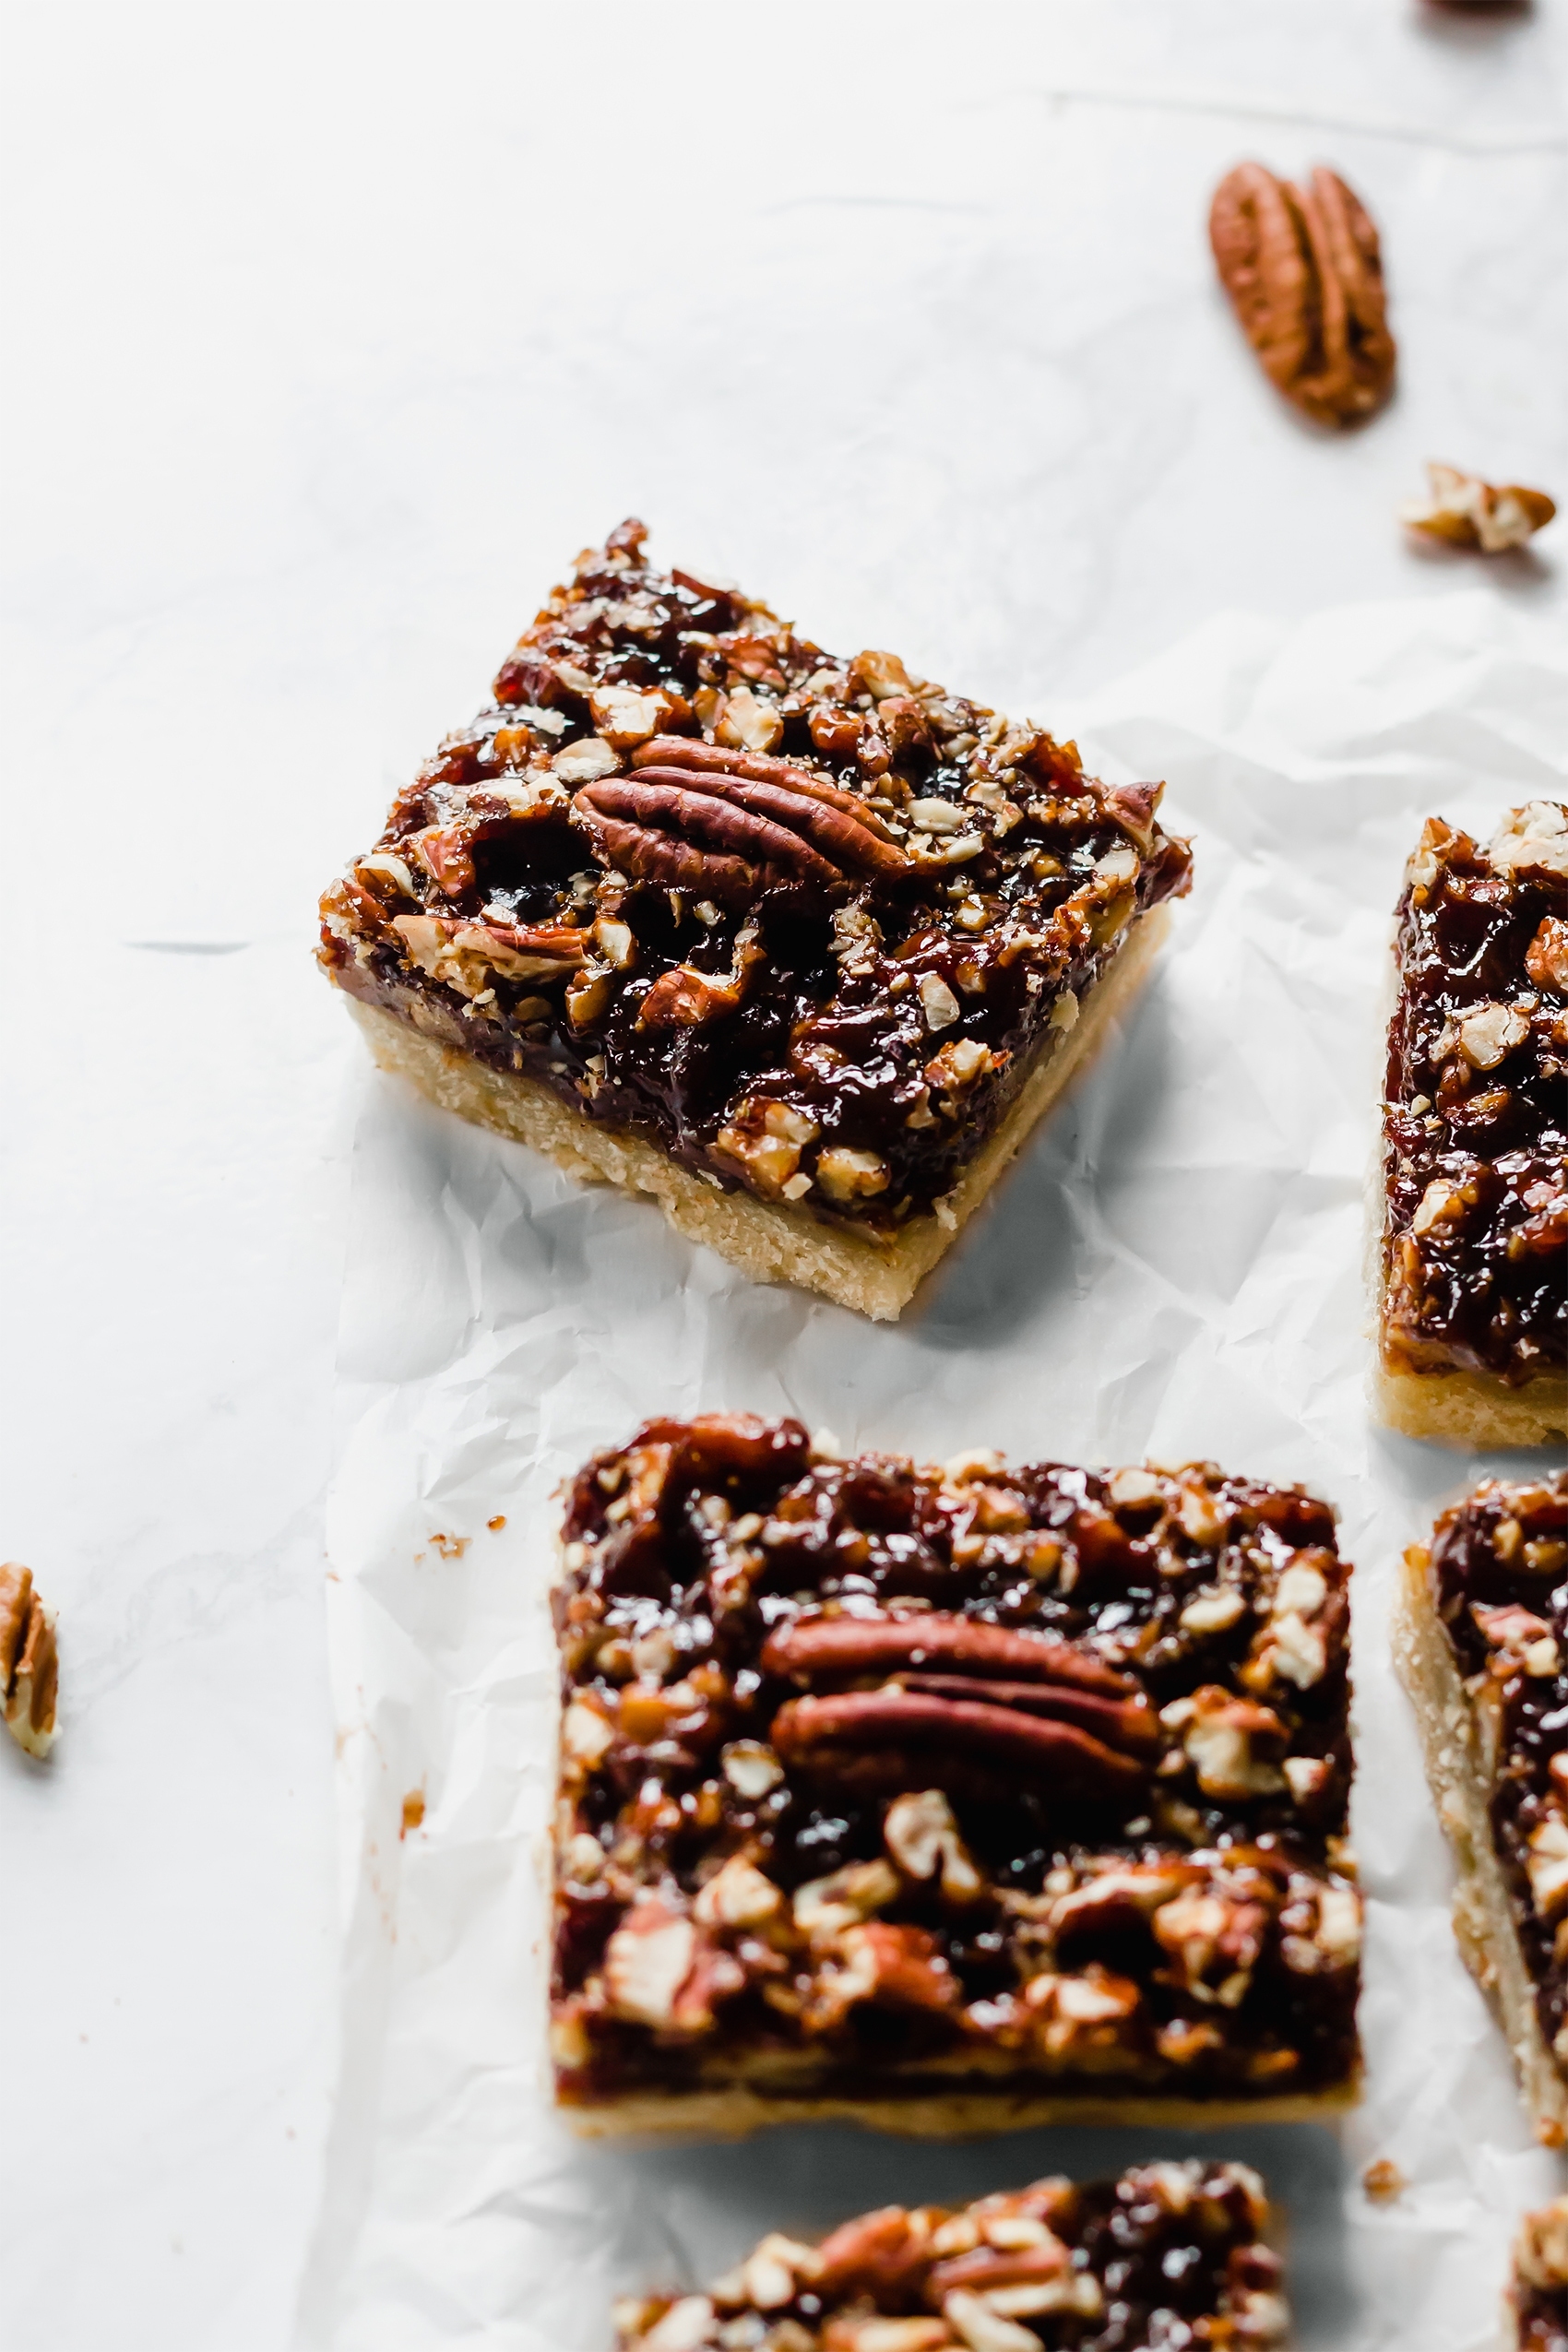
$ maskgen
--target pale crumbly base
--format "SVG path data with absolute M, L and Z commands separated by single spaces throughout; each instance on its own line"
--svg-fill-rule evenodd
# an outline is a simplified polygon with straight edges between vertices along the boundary
M 1463 1958 L 1500 2019 L 1539 2140 L 1551 2147 L 1568 2141 L 1568 2088 L 1540 2030 L 1533 1986 L 1515 1929 L 1507 1887 L 1491 1836 L 1487 1786 L 1476 1722 L 1443 1626 L 1431 1598 L 1423 1548 L 1414 1546 L 1406 1562 L 1394 1632 L 1395 1661 L 1417 1716 L 1433 1800 L 1454 1851 L 1458 1876 L 1454 1901 L 1454 1927 Z
M 432 1033 L 442 1018 L 428 998 L 410 990 L 408 1018 L 355 995 L 352 971 L 335 975 L 380 1067 L 409 1081 L 438 1106 L 528 1145 L 581 1181 L 608 1182 L 651 1195 L 678 1231 L 710 1247 L 753 1279 L 809 1289 L 875 1320 L 894 1320 L 1007 1168 L 1036 1124 L 1077 1070 L 1086 1064 L 1141 984 L 1168 927 L 1168 909 L 1161 906 L 1138 920 L 1107 972 L 1083 1001 L 1078 1021 L 1037 1060 L 1001 1124 L 969 1163 L 937 1213 L 913 1217 L 885 1243 L 819 1220 L 802 1206 L 764 1202 L 748 1193 L 718 1191 L 646 1138 L 597 1123 L 530 1076 L 494 1070 L 465 1051 L 458 1021 L 450 1022 L 456 1039 Z
M 1519 1387 L 1511 1387 L 1494 1375 L 1464 1371 L 1420 1372 L 1396 1372 L 1380 1361 L 1373 1372 L 1372 1402 L 1379 1420 L 1406 1434 L 1463 1448 L 1529 1448 L 1560 1442 L 1568 1434 L 1568 1374 L 1543 1374 Z
M 1005 2088 L 967 2088 L 903 2098 L 860 2098 L 843 2096 L 778 2097 L 741 2085 L 681 2094 L 639 2093 L 600 2106 L 558 2105 L 556 2111 L 573 2132 L 581 2137 L 741 2138 L 766 2126 L 842 2120 L 890 2135 L 921 2140 L 980 2137 L 1016 2130 L 1065 2125 L 1158 2127 L 1178 2130 L 1232 2128 L 1241 2124 L 1322 2121 L 1353 2106 L 1360 2096 L 1360 2078 L 1320 2094 L 1205 2100 L 1134 2091 L 1008 2092 Z

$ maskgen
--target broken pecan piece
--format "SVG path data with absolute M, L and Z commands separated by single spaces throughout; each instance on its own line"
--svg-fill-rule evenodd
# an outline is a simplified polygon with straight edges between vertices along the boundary
M 0 1562 L 0 1704 L 6 1728 L 23 1749 L 40 1759 L 47 1754 L 54 1738 L 58 1665 L 53 1620 L 34 1588 L 30 1570 L 18 1562 Z
M 1454 545 L 1491 554 L 1523 546 L 1534 533 L 1548 525 L 1557 513 L 1555 503 L 1547 493 L 1515 484 L 1495 486 L 1449 465 L 1428 461 L 1429 497 L 1400 507 L 1399 517 L 1408 528 Z
M 1287 398 L 1319 422 L 1340 426 L 1368 415 L 1384 403 L 1392 386 L 1396 350 L 1387 327 L 1378 232 L 1358 199 L 1337 174 L 1320 165 L 1305 185 L 1283 181 L 1258 162 L 1240 164 L 1221 182 L 1213 200 L 1208 228 L 1218 273 L 1243 330 L 1270 378 Z

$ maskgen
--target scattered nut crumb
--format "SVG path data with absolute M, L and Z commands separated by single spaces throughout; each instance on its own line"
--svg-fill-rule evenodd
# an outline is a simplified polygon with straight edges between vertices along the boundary
M 1495 486 L 1450 466 L 1430 461 L 1427 466 L 1430 492 L 1428 500 L 1408 503 L 1399 509 L 1399 519 L 1411 529 L 1452 544 L 1491 553 L 1520 547 L 1556 516 L 1555 502 L 1546 493 L 1514 484 Z
M 400 1838 L 407 1835 L 410 1831 L 419 1828 L 422 1823 L 426 1808 L 425 1798 L 422 1789 L 414 1789 L 402 1799 Z
M 433 1533 L 429 1539 L 444 1559 L 449 1561 L 461 1558 L 468 1549 L 470 1538 L 441 1533 Z
M 55 1735 L 58 1665 L 53 1618 L 34 1589 L 30 1570 L 18 1562 L 0 1563 L 0 1697 L 6 1728 L 25 1751 L 40 1759 L 47 1755 Z
M 1361 2186 L 1368 2199 L 1375 2204 L 1386 2204 L 1397 2200 L 1408 2184 L 1397 2165 L 1385 2157 L 1371 2163 L 1363 2171 Z

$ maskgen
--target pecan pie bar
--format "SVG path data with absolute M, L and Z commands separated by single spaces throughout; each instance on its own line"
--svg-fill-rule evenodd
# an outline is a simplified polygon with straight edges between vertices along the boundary
M 616 2310 L 618 2352 L 1041 2352 L 1041 2346 L 1135 2347 L 1260 2346 L 1281 2344 L 1289 2329 L 1279 2259 L 1264 2239 L 1272 2220 L 1261 2180 L 1241 2164 L 1187 2162 L 1140 2166 L 1113 2180 L 1079 2185 L 1052 2177 L 1016 2192 L 985 2195 L 963 2209 L 886 2207 L 849 2221 L 814 2247 L 771 2232 L 738 2267 L 702 2294 L 623 2302 Z
M 1514 2271 L 1508 2297 L 1508 2319 L 1503 2344 L 1515 2352 L 1568 2352 L 1568 2197 L 1562 2197 L 1526 2216 L 1514 2249 Z
M 1550 2145 L 1568 2137 L 1568 1470 L 1528 1483 L 1485 1482 L 1437 1521 L 1431 1542 L 1408 1551 L 1396 1653 L 1420 1723 L 1432 1791 L 1459 1868 L 1454 1922 L 1467 1963 L 1498 2008 L 1538 2132 Z
M 836 2114 L 914 2134 L 1059 2120 L 1195 2121 L 1317 2114 L 1355 2096 L 1360 1906 L 1345 1835 L 1352 1762 L 1348 1725 L 1348 1580 L 1328 1508 L 1303 1492 L 1228 1478 L 1211 1465 L 1099 1474 L 1054 1464 L 1012 1468 L 983 1454 L 938 1466 L 822 1451 L 797 1423 L 719 1416 L 654 1422 L 580 1472 L 567 1504 L 556 1609 L 565 1686 L 555 1854 L 552 2038 L 559 2100 L 583 2130 L 743 2130 L 766 2121 Z
M 1539 1444 L 1568 1431 L 1568 809 L 1538 801 L 1507 814 L 1485 847 L 1438 819 L 1429 820 L 1408 872 L 1396 947 L 1399 992 L 1389 1034 L 1384 1125 L 1384 1202 L 1381 1250 L 1381 1356 L 1376 1390 L 1383 1418 L 1405 1432 L 1473 1445 Z
M 643 558 L 644 527 L 629 521 L 580 561 L 499 671 L 493 706 L 445 743 L 396 801 L 380 842 L 324 895 L 321 962 L 362 1020 L 376 1057 L 446 1107 L 524 1140 L 577 1175 L 652 1194 L 675 1225 L 759 1278 L 796 1282 L 878 1318 L 896 1317 L 1143 974 L 1165 917 L 1157 910 L 1189 886 L 1189 850 L 1156 822 L 1162 786 L 1111 789 L 1084 774 L 1075 748 L 915 678 L 884 651 L 833 659 L 754 601 L 688 572 L 657 573 Z

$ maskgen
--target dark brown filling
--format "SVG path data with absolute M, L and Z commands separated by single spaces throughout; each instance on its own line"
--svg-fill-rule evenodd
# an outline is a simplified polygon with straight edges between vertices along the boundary
M 1158 788 L 1111 790 L 1083 775 L 1073 747 L 910 682 L 882 654 L 840 663 L 732 595 L 643 564 L 640 528 L 628 526 L 549 608 L 496 679 L 497 705 L 447 743 L 398 800 L 376 851 L 324 897 L 323 960 L 343 986 L 407 1017 L 422 1001 L 477 1060 L 537 1079 L 592 1118 L 649 1135 L 692 1170 L 884 1232 L 944 1194 L 1002 1115 L 1044 1042 L 1060 1038 L 1138 915 L 1189 885 L 1190 854 L 1154 822 Z M 659 732 L 635 745 L 615 733 L 604 690 L 654 698 Z M 551 765 L 577 745 L 609 760 L 599 715 L 617 743 L 612 772 L 583 778 Z M 460 975 L 438 961 L 431 927 L 469 932 Z M 430 917 L 422 947 L 398 923 Z M 738 714 L 766 751 L 738 740 Z
M 1482 1712 L 1483 1741 L 1496 1752 L 1489 1811 L 1526 1962 L 1535 1984 L 1541 2032 L 1568 2075 L 1562 2036 L 1568 2024 L 1568 1471 L 1536 1482 L 1486 1485 L 1439 1521 L 1431 1552 L 1437 1596 L 1461 1674 Z
M 1568 2352 L 1568 2288 L 1553 2291 L 1526 2287 L 1515 2290 L 1518 2352 Z
M 1189 2096 L 1342 2082 L 1355 2065 L 1355 1895 L 1341 1865 L 1349 1783 L 1345 1576 L 1328 1509 L 1306 1495 L 1194 1471 L 1105 1477 L 1057 1465 L 941 1474 L 893 1458 L 815 1459 L 800 1427 L 716 1418 L 650 1425 L 624 1455 L 601 1456 L 577 1479 L 564 1528 L 568 1574 L 556 1603 L 566 1674 L 569 1819 L 559 1837 L 555 1998 L 573 2028 L 562 2071 L 572 2096 L 602 2098 L 636 2081 L 677 2085 L 768 2049 L 805 2061 L 777 2086 L 873 2091 L 881 2077 L 940 2061 L 1006 2062 L 1011 2079 L 1096 2073 L 1177 2085 Z M 695 1917 L 703 1930 L 691 1980 L 665 2024 L 647 2024 L 615 2001 L 612 1937 L 638 1918 Z M 909 1868 L 908 1799 L 936 1794 L 963 1859 Z M 762 1918 L 731 1921 L 703 1891 L 732 1859 L 761 1873 Z M 570 1762 L 586 1727 L 591 1764 Z
M 1470 1369 L 1518 1383 L 1568 1363 L 1568 1190 L 1564 1183 L 1568 1052 L 1564 987 L 1568 982 L 1568 895 L 1561 874 L 1545 866 L 1501 867 L 1468 837 L 1431 821 L 1402 907 L 1397 952 L 1401 992 L 1389 1034 L 1384 1133 L 1387 1146 L 1386 1354 L 1398 1370 Z
M 867 2320 L 940 2312 L 955 2295 L 973 2305 L 995 2294 L 1055 2352 L 1175 2352 L 1205 2343 L 1277 2344 L 1287 2326 L 1279 2260 L 1258 2236 L 1267 2215 L 1255 2177 L 1236 2165 L 1194 2163 L 1143 2166 L 1112 2180 L 1078 2186 L 1058 2179 L 1018 2192 L 987 2197 L 959 2213 L 889 2207 L 844 2224 L 814 2251 L 778 2239 L 764 2240 L 757 2255 L 771 2266 L 774 2295 L 796 2265 L 792 2298 L 766 2304 L 769 2327 L 793 2322 L 790 2342 L 832 2352 L 853 2344 Z M 742 2341 L 752 2265 L 742 2265 L 732 2293 L 725 2281 L 713 2288 L 713 2301 Z M 646 2341 L 669 2305 L 644 2305 L 620 2334 L 626 2352 Z

